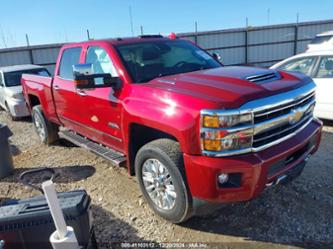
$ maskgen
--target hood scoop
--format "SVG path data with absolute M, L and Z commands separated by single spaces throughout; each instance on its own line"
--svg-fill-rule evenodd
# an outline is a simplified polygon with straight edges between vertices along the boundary
M 279 80 L 281 79 L 281 75 L 277 72 L 271 72 L 267 73 L 261 74 L 249 76 L 245 78 L 245 79 L 249 81 L 260 85 L 261 84 L 267 83 L 272 81 Z

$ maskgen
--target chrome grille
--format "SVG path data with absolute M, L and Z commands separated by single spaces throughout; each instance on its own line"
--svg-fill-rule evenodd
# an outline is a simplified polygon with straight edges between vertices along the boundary
M 313 115 L 313 110 L 315 103 L 315 94 L 316 93 L 312 92 L 299 99 L 264 110 L 254 112 L 254 116 L 255 134 L 253 138 L 253 148 L 258 148 L 282 138 L 287 136 L 293 133 L 298 130 L 305 125 L 312 119 Z

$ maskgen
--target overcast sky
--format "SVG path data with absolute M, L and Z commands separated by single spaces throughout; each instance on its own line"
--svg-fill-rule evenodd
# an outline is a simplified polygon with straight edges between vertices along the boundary
M 295 22 L 298 12 L 300 21 L 307 21 L 333 19 L 333 0 L 227 0 L 95 0 L 6 0 L 1 2 L 0 27 L 0 48 L 26 45 L 24 34 L 28 34 L 32 45 L 86 40 L 86 29 L 90 30 L 91 38 L 100 38 L 126 36 L 132 35 L 129 11 L 130 7 L 132 11 L 134 36 L 140 34 L 140 26 L 142 25 L 145 33 L 193 32 L 197 20 L 199 31 L 244 27 L 247 16 L 251 26 L 259 26 L 263 25 Z

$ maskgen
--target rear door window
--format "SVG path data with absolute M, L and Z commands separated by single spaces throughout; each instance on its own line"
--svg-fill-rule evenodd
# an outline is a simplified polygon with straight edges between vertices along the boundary
M 319 65 L 315 78 L 333 78 L 333 56 L 331 57 L 322 57 L 320 61 Z
M 76 47 L 74 48 L 69 48 L 64 50 L 60 63 L 59 73 L 58 74 L 61 78 L 69 80 L 73 80 L 74 79 L 73 70 L 73 65 L 75 65 L 79 63 L 81 51 L 82 50 L 81 47 Z

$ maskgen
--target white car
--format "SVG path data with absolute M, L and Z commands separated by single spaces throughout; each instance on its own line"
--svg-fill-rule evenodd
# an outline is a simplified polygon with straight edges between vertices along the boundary
M 315 115 L 320 118 L 326 119 L 333 120 L 333 49 L 329 51 L 324 51 L 308 52 L 291 57 L 284 60 L 276 64 L 271 67 L 273 69 L 278 69 L 288 71 L 300 72 L 309 76 L 312 77 L 317 86 L 316 95 L 316 100 Z
M 21 78 L 22 74 L 34 74 L 42 76 L 50 76 L 49 72 L 43 67 L 35 65 L 18 65 L 16 66 L 0 67 L 0 106 L 9 113 L 13 120 L 30 115 L 24 99 L 23 92 L 21 84 Z
M 326 50 L 333 49 L 333 31 L 328 31 L 316 35 L 314 39 L 308 44 L 307 51 L 305 52 L 310 52 L 322 50 Z

